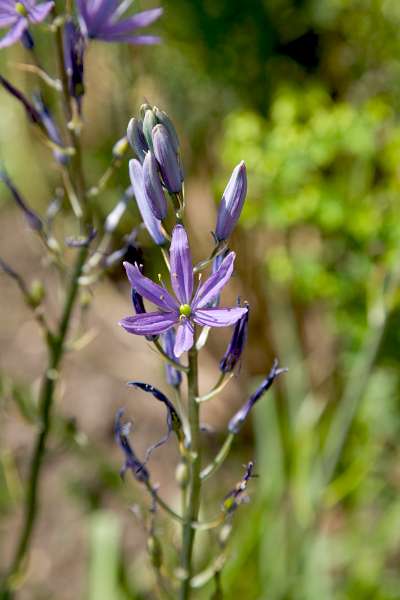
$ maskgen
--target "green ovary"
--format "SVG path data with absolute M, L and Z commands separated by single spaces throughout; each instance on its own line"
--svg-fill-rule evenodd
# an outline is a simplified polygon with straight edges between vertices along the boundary
M 26 7 L 20 2 L 16 2 L 15 7 L 16 12 L 22 16 L 26 17 L 28 13 Z
M 181 316 L 188 317 L 191 315 L 191 309 L 190 305 L 186 304 L 184 304 L 179 307 L 179 312 Z

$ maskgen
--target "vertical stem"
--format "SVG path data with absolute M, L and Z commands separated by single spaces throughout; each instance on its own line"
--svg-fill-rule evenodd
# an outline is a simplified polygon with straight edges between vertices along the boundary
M 39 427 L 29 469 L 28 486 L 25 501 L 23 523 L 13 561 L 11 565 L 5 587 L 0 593 L 0 598 L 12 598 L 13 583 L 11 579 L 17 575 L 28 553 L 36 520 L 38 507 L 38 496 L 41 468 L 45 455 L 47 438 L 51 427 L 51 411 L 54 399 L 54 394 L 59 367 L 64 353 L 66 338 L 79 286 L 78 282 L 88 251 L 88 247 L 82 247 L 78 254 L 66 297 L 57 333 L 54 337 L 50 338 L 48 343 L 49 349 L 49 358 L 48 367 L 43 378 L 39 401 Z
M 189 371 L 187 375 L 188 381 L 188 417 L 191 437 L 190 450 L 191 457 L 190 480 L 187 505 L 183 529 L 182 546 L 181 565 L 183 572 L 183 579 L 180 592 L 180 600 L 188 600 L 190 593 L 190 581 L 192 574 L 192 559 L 195 530 L 192 526 L 192 522 L 197 521 L 200 504 L 201 481 L 200 477 L 201 467 L 201 452 L 199 416 L 200 408 L 196 399 L 198 395 L 198 371 L 197 352 L 195 344 L 189 352 Z

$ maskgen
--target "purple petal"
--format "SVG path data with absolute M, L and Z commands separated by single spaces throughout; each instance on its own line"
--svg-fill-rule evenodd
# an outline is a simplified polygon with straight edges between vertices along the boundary
M 158 335 L 165 332 L 176 324 L 178 320 L 176 312 L 165 313 L 157 312 L 145 313 L 127 317 L 118 322 L 128 333 L 139 335 Z
M 193 292 L 193 275 L 192 260 L 186 231 L 182 225 L 177 225 L 172 232 L 172 240 L 170 250 L 171 278 L 171 284 L 176 295 L 181 304 L 190 304 Z
M 148 26 L 160 17 L 163 11 L 160 7 L 155 9 L 149 10 L 138 13 L 133 16 L 114 23 L 108 23 L 102 27 L 101 32 L 104 36 L 109 34 L 118 36 L 121 35 L 132 34 L 135 29 Z
M 92 35 L 101 34 L 104 28 L 117 8 L 117 2 L 114 0 L 94 0 L 88 7 L 88 12 L 89 18 L 87 22 L 88 32 Z
M 243 161 L 235 167 L 223 194 L 219 208 L 215 236 L 220 241 L 228 239 L 240 216 L 247 192 L 247 177 L 245 164 Z
M 151 45 L 160 44 L 162 40 L 159 36 L 144 35 L 142 36 L 128 36 L 119 38 L 116 40 L 108 39 L 105 41 L 117 41 L 129 43 L 135 45 Z
M 133 265 L 128 262 L 123 262 L 124 266 L 131 285 L 139 294 L 160 308 L 165 311 L 174 311 L 177 315 L 178 305 L 176 301 L 167 290 L 143 275 L 137 265 Z
M 20 17 L 15 23 L 7 33 L 0 41 L 0 49 L 7 47 L 17 42 L 21 37 L 28 26 L 28 22 L 26 18 Z
M 192 348 L 194 341 L 194 327 L 192 323 L 187 319 L 184 318 L 180 320 L 177 331 L 174 349 L 174 355 L 178 358 L 186 351 L 190 350 Z
M 222 262 L 217 271 L 208 278 L 204 283 L 199 286 L 192 303 L 192 308 L 194 309 L 203 307 L 216 297 L 229 280 L 233 271 L 233 265 L 235 257 L 235 252 L 230 252 Z
M 18 19 L 18 15 L 16 15 L 15 11 L 11 12 L 10 10 L 10 13 L 4 13 L 0 15 L 0 28 L 3 28 L 8 27 L 14 24 Z
M 231 308 L 211 308 L 196 310 L 193 315 L 193 320 L 197 323 L 203 326 L 216 327 L 224 327 L 232 325 L 238 321 L 247 311 L 247 308 L 233 307 Z
M 28 11 L 29 19 L 32 23 L 36 24 L 42 22 L 48 15 L 54 6 L 54 1 L 49 1 L 42 4 L 35 6 Z

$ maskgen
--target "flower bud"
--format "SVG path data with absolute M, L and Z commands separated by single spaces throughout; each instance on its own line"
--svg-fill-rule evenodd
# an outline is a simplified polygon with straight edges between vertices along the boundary
M 155 106 L 153 110 L 157 120 L 157 122 L 165 126 L 168 131 L 175 153 L 178 154 L 180 146 L 178 136 L 175 128 L 171 120 L 165 112 L 160 110 Z
M 230 179 L 223 194 L 219 208 L 215 235 L 218 241 L 227 240 L 231 234 L 233 229 L 241 214 L 247 191 L 247 177 L 245 163 L 242 161 L 233 171 Z
M 171 137 L 166 127 L 159 123 L 153 130 L 152 135 L 155 156 L 159 165 L 164 185 L 170 193 L 180 193 L 182 189 L 182 173 L 177 155 L 174 149 L 174 145 L 171 141 Z
M 155 218 L 144 189 L 143 172 L 142 166 L 138 160 L 132 159 L 129 163 L 129 169 L 130 177 L 139 210 L 147 230 L 154 241 L 158 245 L 162 245 L 167 241 L 161 231 L 161 224 L 159 220 Z
M 167 211 L 167 204 L 162 186 L 160 180 L 157 162 L 153 154 L 150 150 L 146 155 L 143 165 L 143 176 L 145 192 L 155 217 L 160 220 L 162 220 L 166 217 Z
M 247 338 L 248 327 L 249 309 L 236 323 L 231 340 L 223 357 L 220 362 L 219 366 L 221 373 L 228 373 L 232 372 L 239 361 L 243 352 Z M 246 302 L 244 306 L 248 306 Z
M 140 162 L 143 163 L 146 154 L 149 149 L 146 139 L 143 132 L 143 128 L 142 121 L 132 117 L 128 125 L 127 132 L 127 137 L 130 144 Z
M 44 298 L 45 294 L 45 290 L 43 284 L 40 280 L 35 279 L 32 283 L 29 290 L 29 302 L 31 306 L 36 308 L 40 305 Z
M 128 141 L 126 136 L 124 136 L 115 143 L 112 149 L 112 154 L 114 158 L 119 159 L 123 158 L 128 148 Z
M 190 478 L 189 468 L 186 462 L 181 462 L 176 466 L 175 477 L 177 482 L 182 489 L 186 488 L 189 482 Z
M 149 148 L 152 150 L 153 149 L 152 132 L 153 128 L 157 125 L 157 120 L 155 115 L 152 109 L 145 111 L 143 122 L 143 133 Z
M 158 539 L 152 533 L 147 540 L 147 548 L 152 565 L 157 569 L 161 568 L 162 560 L 162 548 Z

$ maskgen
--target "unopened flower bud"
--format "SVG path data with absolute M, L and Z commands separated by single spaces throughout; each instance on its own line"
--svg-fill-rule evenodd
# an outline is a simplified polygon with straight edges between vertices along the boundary
M 126 136 L 124 136 L 115 143 L 112 149 L 112 154 L 114 158 L 119 159 L 124 158 L 122 157 L 126 154 L 128 147 L 128 140 Z
M 156 107 L 155 106 L 153 110 L 157 120 L 157 122 L 165 126 L 170 136 L 171 142 L 176 153 L 178 154 L 180 146 L 178 136 L 175 128 L 171 120 L 167 114 Z
M 45 294 L 45 290 L 43 284 L 40 280 L 34 279 L 30 287 L 29 294 L 29 302 L 31 306 L 36 308 L 40 305 L 44 298 Z
M 219 208 L 215 235 L 219 242 L 228 239 L 241 214 L 247 191 L 247 177 L 245 163 L 242 161 L 233 171 L 230 179 L 223 194 Z
M 166 127 L 159 123 L 153 130 L 152 135 L 155 156 L 159 165 L 164 185 L 170 193 L 180 193 L 182 189 L 182 172 L 178 158 L 170 135 Z
M 161 568 L 162 560 L 162 548 L 158 538 L 151 534 L 147 541 L 147 548 L 152 565 L 157 569 Z
M 151 150 L 153 149 L 152 132 L 153 128 L 157 125 L 157 120 L 153 110 L 149 109 L 151 110 L 146 110 L 143 120 L 143 133 L 148 145 Z
M 157 245 L 163 245 L 166 240 L 161 231 L 161 223 L 154 215 L 149 202 L 144 188 L 143 171 L 142 166 L 138 160 L 132 159 L 129 163 L 129 169 L 130 177 L 139 210 L 141 214 L 144 223 L 150 235 Z
M 147 110 L 152 110 L 152 106 L 150 104 L 146 102 L 141 105 L 139 110 L 142 118 L 143 119 Z
M 143 176 L 145 192 L 155 217 L 160 220 L 165 219 L 167 212 L 167 204 L 161 182 L 157 162 L 153 154 L 150 150 L 146 155 L 143 165 Z
M 178 484 L 182 489 L 186 488 L 189 482 L 190 477 L 189 468 L 186 462 L 180 462 L 177 466 L 176 468 L 175 475 L 176 480 Z
M 146 154 L 149 149 L 146 139 L 143 132 L 143 126 L 142 121 L 132 117 L 128 125 L 127 132 L 127 138 L 131 146 L 140 162 L 143 163 Z

